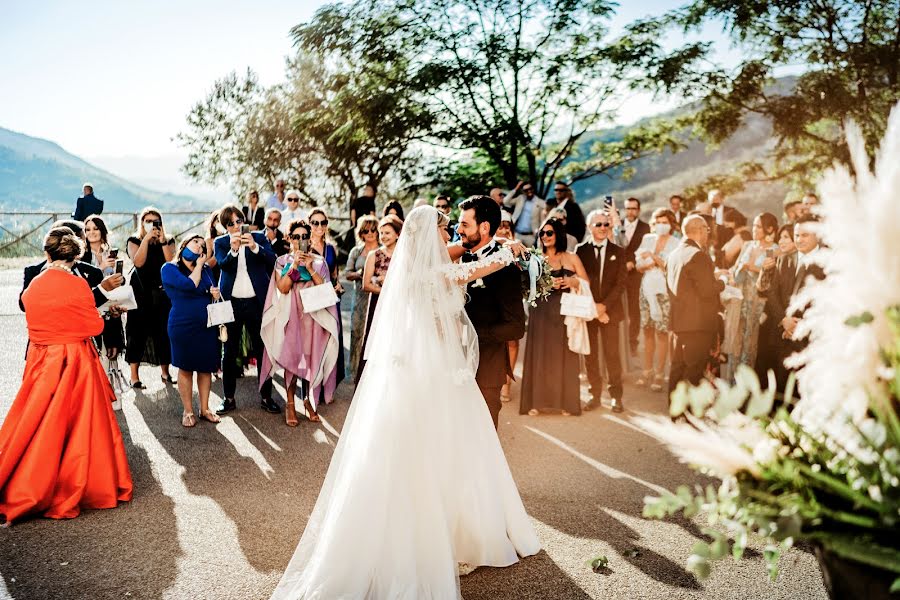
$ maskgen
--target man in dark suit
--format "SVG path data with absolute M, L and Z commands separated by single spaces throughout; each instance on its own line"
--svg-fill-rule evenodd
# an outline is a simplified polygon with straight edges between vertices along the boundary
M 593 240 L 578 245 L 576 252 L 582 263 L 588 276 L 592 294 L 598 310 L 598 319 L 588 322 L 588 329 L 592 351 L 586 359 L 587 373 L 591 388 L 592 399 L 583 410 L 591 410 L 600 406 L 600 400 L 603 387 L 603 377 L 599 365 L 599 356 L 601 344 L 609 382 L 609 389 L 612 400 L 611 407 L 614 412 L 623 412 L 623 392 L 618 330 L 620 323 L 624 316 L 622 301 L 626 278 L 625 249 L 608 240 L 611 224 L 609 213 L 595 209 L 588 216 L 588 222 Z
M 275 256 L 278 257 L 288 253 L 290 248 L 288 241 L 285 236 L 280 230 L 283 216 L 280 209 L 276 208 L 267 208 L 265 215 L 265 226 L 263 232 L 270 243 Z
M 555 208 L 563 208 L 566 212 L 566 232 L 574 237 L 579 244 L 585 239 L 586 227 L 585 217 L 580 207 L 574 199 L 574 194 L 569 185 L 561 181 L 557 181 L 554 186 L 555 202 L 548 199 L 547 206 L 548 209 Z
M 673 194 L 669 200 L 669 207 L 675 216 L 676 226 L 679 231 L 686 215 L 682 208 L 683 198 L 677 194 Z
M 625 202 L 626 219 L 623 224 L 623 232 L 625 244 L 625 257 L 627 269 L 626 285 L 628 316 L 628 335 L 629 347 L 632 354 L 637 353 L 640 330 L 640 315 L 639 300 L 642 275 L 636 268 L 635 254 L 644 236 L 650 233 L 650 225 L 640 219 L 641 201 L 636 198 L 628 198 Z
M 736 209 L 731 206 L 725 205 L 725 198 L 724 193 L 717 189 L 713 189 L 708 192 L 708 198 L 710 206 L 711 215 L 715 223 L 715 227 L 713 232 L 717 250 L 721 250 L 725 243 L 726 243 L 734 237 L 736 226 L 742 223 L 746 225 L 747 221 L 746 217 Z
M 266 296 L 276 257 L 268 240 L 263 232 L 258 231 L 242 233 L 240 228 L 244 223 L 243 211 L 235 205 L 227 205 L 220 210 L 219 221 L 228 231 L 214 241 L 214 251 L 217 263 L 221 270 L 219 286 L 222 297 L 231 301 L 235 320 L 226 325 L 228 337 L 225 346 L 223 365 L 223 403 L 217 410 L 217 414 L 224 414 L 236 408 L 235 398 L 236 382 L 239 367 L 237 362 L 242 330 L 245 325 L 250 335 L 253 352 L 258 366 L 262 364 L 263 343 L 260 337 L 262 315 Z M 272 386 L 271 379 L 267 379 L 260 387 L 261 407 L 271 413 L 277 413 L 281 410 L 271 397 Z
M 508 342 L 520 339 L 524 335 L 526 319 L 522 297 L 520 270 L 514 265 L 509 265 L 483 278 L 481 286 L 472 282 L 468 285 L 466 311 L 478 335 L 479 359 L 476 381 L 486 401 L 496 429 L 501 407 L 501 389 L 513 372 L 509 359 Z M 473 196 L 460 203 L 460 217 L 458 231 L 462 245 L 467 251 L 460 259 L 466 262 L 481 259 L 499 251 L 500 245 L 492 239 L 500 223 L 500 208 L 494 200 L 487 196 Z
M 93 189 L 91 184 L 85 183 L 83 187 L 83 196 L 77 199 L 75 209 L 71 216 L 73 220 L 83 222 L 85 218 L 91 215 L 98 215 L 102 213 L 103 207 L 103 200 L 96 198 L 93 193 Z
M 107 302 L 106 292 L 112 291 L 124 284 L 124 277 L 120 274 L 114 274 L 104 277 L 102 270 L 86 262 L 77 260 L 72 269 L 74 274 L 86 280 L 91 289 L 97 308 Z M 103 341 L 107 348 L 117 348 L 122 346 L 122 336 L 121 323 L 117 321 L 112 322 L 108 320 L 104 324 Z M 23 287 L 18 300 L 20 310 L 25 311 L 22 296 L 34 278 L 38 276 L 46 267 L 46 259 L 25 268 L 24 273 Z M 53 223 L 51 227 L 69 227 L 84 242 L 85 237 L 82 223 L 69 220 L 60 220 Z M 117 316 L 122 313 L 116 308 L 110 310 L 110 316 Z
M 816 259 L 820 251 L 818 238 L 815 232 L 816 217 L 809 215 L 803 215 L 794 227 L 794 241 L 797 248 L 797 252 L 781 256 L 776 261 L 776 272 L 769 289 L 763 294 L 766 298 L 766 315 L 775 325 L 776 356 L 779 364 L 775 372 L 779 391 L 783 392 L 789 371 L 784 366 L 783 361 L 794 353 L 804 349 L 809 342 L 805 339 L 797 339 L 795 335 L 797 325 L 803 317 L 806 308 L 789 311 L 789 307 L 794 296 L 802 290 L 811 277 L 820 280 L 825 278 L 824 271 Z
M 716 279 L 714 265 L 707 251 L 709 227 L 701 215 L 690 215 L 685 220 L 683 226 L 684 239 L 667 260 L 667 284 L 670 301 L 670 330 L 673 334 L 669 383 L 669 395 L 683 379 L 696 386 L 701 380 L 719 329 L 720 292 L 724 289 L 724 283 Z

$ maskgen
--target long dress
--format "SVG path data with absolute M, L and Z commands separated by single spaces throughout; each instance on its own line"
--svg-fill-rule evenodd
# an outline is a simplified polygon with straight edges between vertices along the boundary
M 371 293 L 369 295 L 365 323 L 363 338 L 359 354 L 359 361 L 356 374 L 356 383 L 358 384 L 361 378 L 366 363 L 365 352 L 369 335 L 379 299 L 379 294 Z M 373 277 L 383 277 L 387 274 L 391 261 L 391 257 L 380 247 L 375 250 Z
M 210 288 L 214 285 L 213 272 L 208 266 L 203 266 L 199 285 L 195 286 L 186 267 L 173 263 L 167 263 L 161 269 L 161 278 L 166 293 L 171 300 L 172 306 L 168 320 L 168 332 L 171 348 L 171 364 L 181 370 L 203 373 L 215 373 L 221 368 L 221 345 L 218 339 L 218 327 L 207 327 L 207 308 L 211 301 Z
M 581 414 L 581 393 L 579 377 L 580 365 L 579 355 L 569 350 L 567 332 L 563 317 L 560 312 L 562 290 L 553 290 L 549 296 L 530 310 L 521 389 L 520 414 L 526 414 L 532 408 L 549 411 L 566 411 L 574 415 Z M 571 276 L 575 273 L 567 269 L 558 269 L 551 272 L 553 277 Z
M 363 283 L 360 279 L 354 283 L 353 289 L 351 319 L 350 362 L 349 367 L 351 376 L 355 382 L 362 348 L 362 343 L 365 330 L 369 293 L 363 290 Z M 364 253 L 364 246 L 358 245 L 351 250 L 348 258 L 347 267 L 348 271 L 363 272 L 368 253 Z
M 34 279 L 23 295 L 30 342 L 22 384 L 0 431 L 0 522 L 14 522 L 28 515 L 40 515 L 51 518 L 74 518 L 84 509 L 111 508 L 132 498 L 132 482 L 122 438 L 111 404 L 115 397 L 91 338 L 103 330 L 103 321 L 96 310 L 93 296 L 86 281 L 52 267 Z
M 440 266 L 465 268 L 449 264 L 445 243 L 438 236 L 436 209 L 424 205 L 412 211 L 404 226 L 381 297 L 369 341 L 374 352 L 356 390 L 321 491 L 297 549 L 272 597 L 278 599 L 459 599 L 458 563 L 503 567 L 539 551 L 540 544 L 516 488 L 486 404 L 475 381 L 477 337 L 464 309 L 464 289 L 446 284 L 460 280 L 456 275 L 441 282 Z M 285 514 L 295 514 L 294 506 L 284 505 Z
M 135 267 L 132 273 L 131 284 L 134 289 L 138 308 L 126 312 L 126 363 L 147 363 L 155 365 L 165 365 L 171 362 L 171 351 L 168 333 L 168 320 L 171 303 L 162 286 L 161 269 L 166 262 L 162 244 L 150 244 L 147 249 L 145 263 L 140 267 Z M 128 242 L 140 245 L 141 241 L 135 237 L 129 237 Z M 166 243 L 175 243 L 171 239 Z
M 298 377 L 309 390 L 309 398 L 314 409 L 318 410 L 320 400 L 331 404 L 337 383 L 337 364 L 339 348 L 339 315 L 336 305 L 309 313 L 305 313 L 300 290 L 314 285 L 312 278 L 306 268 L 302 266 L 291 274 L 294 284 L 289 294 L 282 294 L 276 287 L 276 278 L 287 271 L 289 255 L 283 255 L 276 260 L 274 273 L 270 281 L 262 319 L 261 334 L 265 349 L 259 378 L 261 382 L 271 376 L 276 368 L 284 369 L 286 386 Z M 313 266 L 326 283 L 330 283 L 329 270 L 324 260 L 316 260 Z
M 336 377 L 339 384 L 345 378 L 345 365 L 343 327 L 342 320 L 339 316 L 342 314 L 341 307 L 341 300 L 339 296 L 336 306 L 338 317 L 338 338 L 339 342 L 338 349 Z M 326 243 L 325 247 L 324 258 L 328 267 L 330 276 L 329 278 L 332 283 L 337 283 L 337 252 L 334 245 Z
M 750 271 L 746 267 L 752 252 L 755 248 L 759 248 L 759 242 L 751 241 L 745 245 L 733 268 L 735 284 L 741 291 L 743 296 L 740 306 L 740 314 L 738 324 L 735 330 L 728 332 L 728 337 L 733 337 L 729 342 L 733 350 L 728 357 L 727 371 L 731 379 L 739 365 L 743 364 L 755 367 L 759 337 L 760 323 L 765 307 L 765 298 L 758 293 L 756 286 L 758 274 Z M 765 260 L 765 253 L 760 253 L 755 264 L 756 268 L 760 268 Z

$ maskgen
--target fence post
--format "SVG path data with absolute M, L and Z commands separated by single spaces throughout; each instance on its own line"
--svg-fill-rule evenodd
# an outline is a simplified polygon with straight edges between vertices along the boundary
M 132 213 L 133 230 L 137 232 L 138 226 L 138 213 Z

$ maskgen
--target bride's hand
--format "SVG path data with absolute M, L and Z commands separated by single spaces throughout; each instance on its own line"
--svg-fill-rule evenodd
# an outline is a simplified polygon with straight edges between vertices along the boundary
M 502 245 L 511 250 L 513 254 L 516 258 L 519 258 L 525 254 L 528 250 L 520 241 L 514 240 L 508 240 Z

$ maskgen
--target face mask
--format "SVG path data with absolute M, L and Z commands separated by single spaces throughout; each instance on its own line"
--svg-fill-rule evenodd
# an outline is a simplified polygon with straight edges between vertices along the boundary
M 654 230 L 656 234 L 660 236 L 664 236 L 669 234 L 671 230 L 671 226 L 668 224 L 663 224 L 657 223 Z
M 198 254 L 193 251 L 188 247 L 185 247 L 182 253 L 182 257 L 186 260 L 192 262 L 197 260 L 203 254 Z

